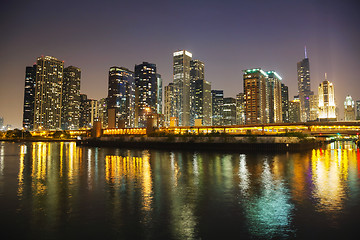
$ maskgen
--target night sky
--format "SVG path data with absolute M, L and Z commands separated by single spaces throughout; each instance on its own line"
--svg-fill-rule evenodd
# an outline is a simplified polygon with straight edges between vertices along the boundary
M 334 83 L 337 104 L 343 117 L 343 104 L 346 95 L 350 94 L 354 100 L 360 99 L 359 77 L 360 63 L 360 2 L 347 0 L 331 1 L 306 0 L 240 1 L 187 0 L 177 1 L 112 1 L 108 0 L 96 1 L 22 1 L 2 0 L 0 8 L 0 83 L 0 116 L 4 117 L 5 123 L 20 127 L 22 120 L 25 68 L 35 63 L 37 57 L 48 54 L 66 62 L 65 66 L 73 65 L 82 69 L 81 92 L 87 94 L 89 98 L 99 99 L 107 96 L 108 71 L 111 66 L 122 66 L 133 70 L 135 65 L 145 61 L 157 64 L 158 72 L 162 75 L 164 86 L 172 81 L 172 53 L 177 50 L 185 49 L 193 53 L 193 58 L 205 62 L 205 78 L 212 83 L 212 89 L 223 89 L 225 97 L 233 97 L 243 90 L 242 69 L 260 67 L 265 70 L 276 70 L 283 78 L 283 82 L 289 86 L 289 97 L 291 101 L 297 93 L 297 78 L 296 65 L 304 56 L 304 46 L 306 45 L 310 61 L 311 81 L 311 89 L 317 94 L 319 83 L 324 80 L 324 72 L 328 73 L 328 80 Z

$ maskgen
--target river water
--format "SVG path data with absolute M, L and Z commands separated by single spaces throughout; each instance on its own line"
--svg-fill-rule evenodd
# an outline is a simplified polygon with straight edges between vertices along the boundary
M 348 239 L 358 232 L 357 228 L 360 215 L 360 152 L 352 142 L 335 142 L 324 148 L 301 153 L 243 153 L 135 150 L 108 148 L 98 148 L 78 146 L 74 143 L 16 143 L 0 142 L 0 234 L 7 237 L 2 239 L 182 239 L 329 239 L 337 238 Z

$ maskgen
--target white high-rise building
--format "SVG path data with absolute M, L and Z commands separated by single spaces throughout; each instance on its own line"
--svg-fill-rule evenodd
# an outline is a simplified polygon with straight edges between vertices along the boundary
M 336 107 L 335 102 L 334 87 L 332 83 L 327 80 L 327 77 L 325 73 L 325 81 L 324 81 L 320 84 L 318 89 L 319 101 L 319 120 L 322 121 L 336 121 Z

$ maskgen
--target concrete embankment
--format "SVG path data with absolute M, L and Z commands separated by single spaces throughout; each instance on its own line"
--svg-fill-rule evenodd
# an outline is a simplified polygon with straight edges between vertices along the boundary
M 300 139 L 296 137 L 258 137 L 254 136 L 240 137 L 202 137 L 198 136 L 194 137 L 190 136 L 181 136 L 177 137 L 173 136 L 165 137 L 131 137 L 110 137 L 88 138 L 76 141 L 80 145 L 100 147 L 134 148 L 143 149 L 157 149 L 178 150 L 215 151 L 240 151 L 244 152 L 248 151 L 255 152 L 271 152 L 302 151 L 320 147 L 324 143 L 311 139 Z

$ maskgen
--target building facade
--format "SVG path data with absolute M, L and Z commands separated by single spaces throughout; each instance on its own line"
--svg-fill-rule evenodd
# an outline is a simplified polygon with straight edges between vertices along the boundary
M 244 93 L 240 93 L 236 95 L 236 124 L 239 125 L 245 124 L 245 98 Z
M 297 123 L 301 121 L 301 104 L 299 99 L 295 99 L 289 102 L 289 122 L 292 123 Z
M 134 72 L 131 71 L 123 67 L 117 67 L 115 66 L 110 68 L 109 72 L 108 93 L 108 127 L 111 128 L 134 127 L 135 123 L 135 91 Z
M 301 121 L 308 121 L 310 117 L 310 105 L 309 100 L 312 93 L 310 85 L 310 73 L 309 58 L 307 58 L 306 49 L 305 50 L 305 58 L 297 63 L 298 88 L 299 97 L 300 99 L 302 112 L 301 113 Z
M 202 85 L 201 87 L 199 86 L 203 84 L 199 81 L 204 81 L 205 79 L 204 64 L 202 61 L 198 60 L 191 60 L 190 63 L 190 125 L 194 127 L 195 119 L 199 117 L 198 115 L 199 105 L 199 99 L 197 95 L 197 92 L 201 91 Z
M 259 68 L 254 69 L 243 70 L 244 89 L 245 99 L 245 124 L 254 124 L 269 123 L 269 103 L 267 100 L 268 89 L 267 82 L 268 74 Z
M 34 112 L 34 130 L 50 130 L 61 129 L 62 103 L 62 95 L 63 73 L 63 62 L 54 57 L 48 56 L 43 56 L 38 58 L 36 64 L 37 68 L 36 77 L 35 91 Z
M 199 79 L 194 81 L 192 85 L 193 85 L 194 91 L 192 98 L 192 108 L 191 119 L 193 120 L 192 125 L 195 125 L 195 121 L 201 121 L 201 125 L 208 126 L 206 125 L 211 125 L 212 103 L 211 104 L 212 99 L 211 94 L 211 84 L 205 80 L 201 79 Z
M 223 125 L 223 115 L 224 97 L 223 90 L 211 90 L 212 100 L 212 125 L 214 126 L 218 126 Z
M 34 111 L 35 95 L 36 73 L 36 69 L 37 69 L 36 65 L 32 65 L 34 66 L 30 66 L 26 67 L 25 79 L 24 96 L 23 117 L 23 128 L 27 130 L 33 130 L 34 120 Z
M 174 103 L 174 85 L 173 83 L 169 83 L 169 85 L 164 87 L 164 118 L 165 126 L 170 126 L 170 121 L 172 117 L 175 117 L 175 113 L 174 106 L 173 101 Z
M 350 95 L 348 95 L 345 100 L 344 103 L 344 120 L 347 121 L 354 121 L 356 119 L 355 114 L 355 103 Z
M 281 123 L 282 121 L 282 94 L 281 81 L 282 79 L 279 74 L 274 71 L 268 71 L 267 73 L 268 77 L 266 81 L 267 81 L 267 86 L 268 90 L 267 93 L 268 109 L 269 113 L 269 123 Z
M 135 93 L 136 91 L 135 98 L 135 127 L 145 127 L 146 125 L 147 117 L 149 114 L 153 114 L 158 112 L 158 81 L 157 70 L 156 65 L 148 62 L 142 62 L 144 63 L 135 66 Z
M 319 99 L 318 95 L 314 94 L 312 95 L 310 95 L 309 103 L 310 105 L 310 112 L 309 121 L 317 121 L 319 116 Z
M 192 59 L 192 54 L 185 50 L 181 50 L 173 53 L 173 68 L 174 98 L 174 105 L 175 117 L 177 117 L 180 126 L 190 126 L 190 62 Z
M 335 102 L 334 87 L 332 83 L 328 81 L 326 75 L 325 76 L 325 81 L 321 82 L 318 89 L 319 101 L 319 120 L 322 121 L 332 121 L 336 120 L 336 107 Z
M 281 92 L 282 110 L 282 122 L 287 123 L 289 122 L 289 99 L 288 86 L 282 83 L 281 86 Z
M 356 100 L 355 104 L 356 112 L 356 120 L 360 120 L 360 100 Z
M 62 98 L 62 130 L 71 130 L 78 129 L 80 125 L 79 123 L 80 113 L 80 86 L 81 72 L 80 68 L 74 67 L 75 66 L 71 66 L 64 68 L 63 73 Z
M 157 113 L 159 114 L 163 114 L 163 95 L 162 78 L 160 74 L 156 74 L 157 82 Z
M 235 125 L 236 123 L 236 99 L 234 98 L 229 97 L 223 99 L 223 125 Z

